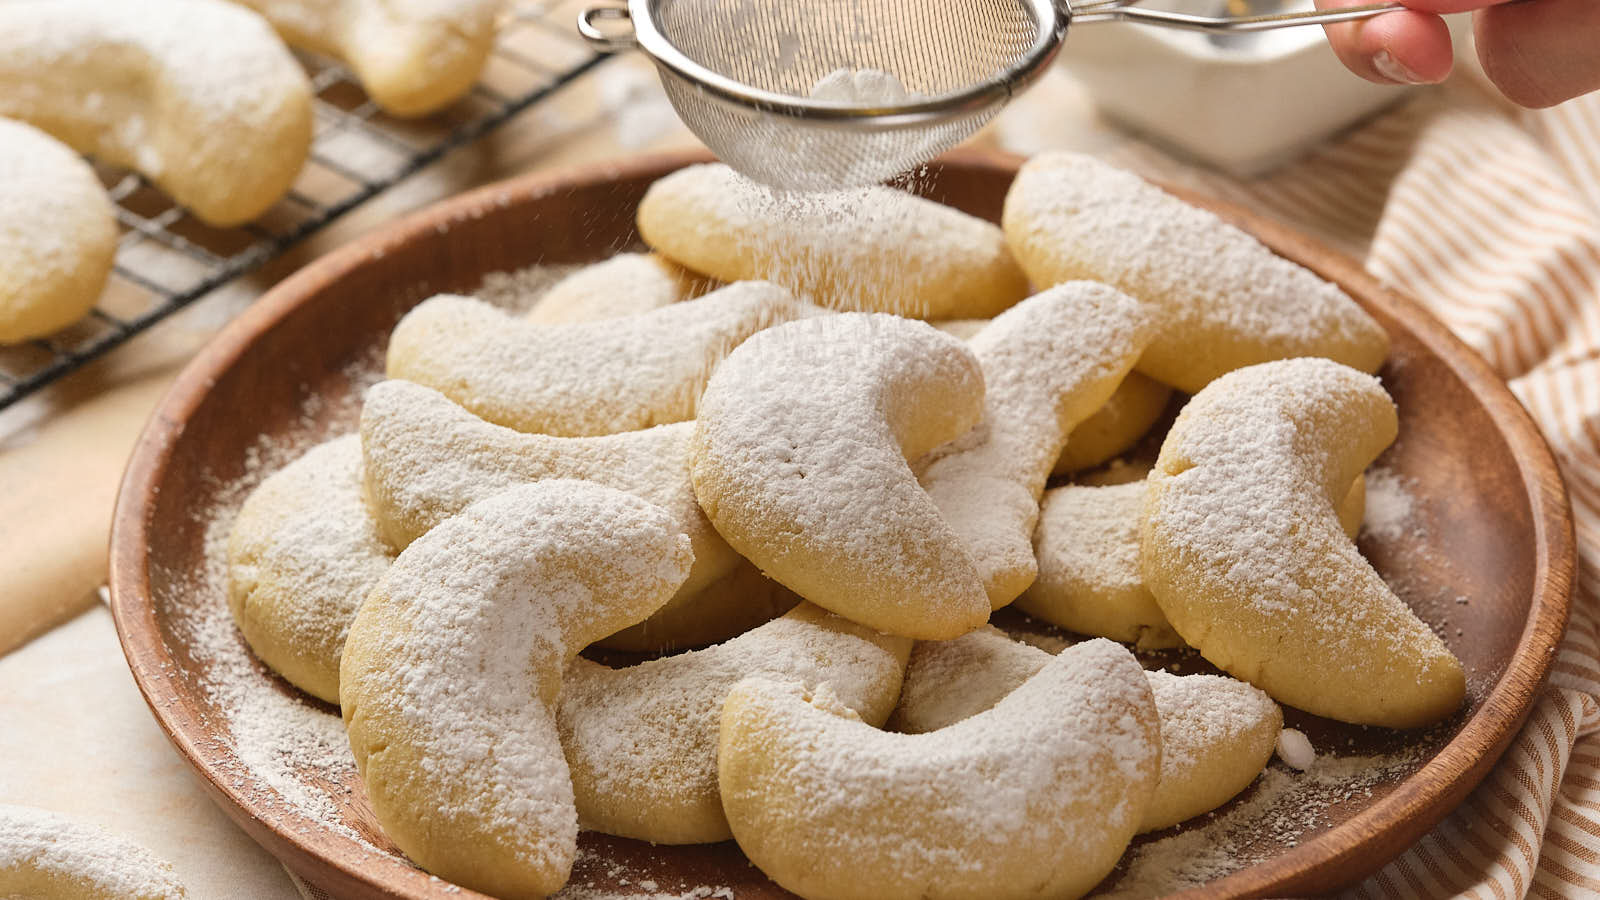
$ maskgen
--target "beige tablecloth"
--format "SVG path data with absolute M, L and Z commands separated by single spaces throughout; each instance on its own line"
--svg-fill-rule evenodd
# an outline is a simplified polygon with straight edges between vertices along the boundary
M 1502 373 L 1545 431 L 1571 488 L 1580 545 L 1580 583 L 1569 636 L 1561 648 L 1553 681 L 1505 759 L 1467 803 L 1411 850 L 1351 893 L 1363 897 L 1566 897 L 1600 895 L 1600 606 L 1600 164 L 1600 95 L 1538 113 L 1508 109 L 1467 75 L 1365 125 L 1290 167 L 1249 183 L 1195 169 L 1104 127 L 1064 77 L 1054 74 L 1000 120 L 985 139 L 1025 152 L 1056 146 L 1090 149 L 1129 166 L 1227 197 L 1291 223 L 1360 258 L 1379 276 L 1419 298 Z M 287 881 L 210 806 L 158 733 L 130 684 L 104 611 L 96 609 L 0 661 L 0 800 L 49 806 L 118 828 L 174 860 L 198 897 L 291 897 Z M 567 124 L 575 148 L 556 157 L 649 143 L 675 133 L 652 86 L 631 76 L 600 91 L 627 110 L 602 138 L 590 127 Z M 0 608 L 11 601 L 0 582 Z

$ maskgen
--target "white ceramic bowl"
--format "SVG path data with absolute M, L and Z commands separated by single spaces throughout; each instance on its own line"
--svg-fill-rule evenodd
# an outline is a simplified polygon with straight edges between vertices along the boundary
M 1306 26 L 1240 35 L 1213 35 L 1118 22 L 1087 24 L 1070 29 L 1060 58 L 1070 73 L 1082 82 L 1103 114 L 1126 127 L 1224 170 L 1241 175 L 1255 175 L 1291 159 L 1332 134 L 1409 96 L 1415 88 L 1373 84 L 1347 71 L 1328 47 L 1321 27 Z M 1209 15 L 1228 14 L 1224 0 L 1150 0 L 1142 5 Z M 1251 8 L 1262 11 L 1311 7 L 1311 0 L 1255 0 Z M 1453 17 L 1452 28 L 1460 44 L 1465 17 Z

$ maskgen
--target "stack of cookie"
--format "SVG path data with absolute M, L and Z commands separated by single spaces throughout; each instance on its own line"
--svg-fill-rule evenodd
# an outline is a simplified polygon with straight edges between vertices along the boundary
M 661 844 L 735 840 L 757 867 L 805 898 L 1081 896 L 1110 872 L 1133 836 L 1209 812 L 1248 786 L 1268 763 L 1282 727 L 1281 703 L 1347 723 L 1413 729 L 1451 716 L 1464 696 L 1461 664 L 1370 568 L 1349 537 L 1361 518 L 1361 472 L 1396 436 L 1396 408 L 1373 376 L 1388 351 L 1385 331 L 1342 292 L 1211 215 L 1091 159 L 1059 153 L 1030 161 L 1011 188 L 1001 228 L 891 188 L 827 197 L 767 194 L 720 166 L 689 167 L 656 183 L 639 206 L 638 225 L 653 254 L 620 256 L 569 276 L 523 317 L 466 297 L 438 296 L 415 307 L 392 334 L 385 381 L 368 392 L 358 433 L 323 444 L 264 481 L 242 506 L 229 542 L 230 602 L 242 634 L 262 660 L 310 694 L 340 705 L 373 812 L 395 843 L 428 872 L 501 897 L 544 896 L 567 881 L 580 827 Z M 1117 486 L 1049 485 L 1052 473 L 1075 473 L 1123 454 L 1184 394 L 1190 395 L 1141 478 Z M 1053 656 L 993 628 L 991 614 L 1012 603 L 1085 639 Z M 1223 675 L 1148 673 L 1125 645 L 1193 647 Z M 578 655 L 589 645 L 647 652 L 655 658 L 618 669 Z
M 309 4 L 295 0 L 249 0 L 249 9 L 221 0 L 14 0 L 0 5 L 0 344 L 44 336 L 75 322 L 96 303 L 111 268 L 117 233 L 113 211 L 97 179 L 78 154 L 137 172 L 206 225 L 238 226 L 259 216 L 286 194 L 308 156 L 313 132 L 312 86 L 283 41 L 345 60 L 377 103 L 393 115 L 419 115 L 436 110 L 471 88 L 492 46 L 500 0 L 462 0 L 450 3 L 396 3 L 362 0 Z

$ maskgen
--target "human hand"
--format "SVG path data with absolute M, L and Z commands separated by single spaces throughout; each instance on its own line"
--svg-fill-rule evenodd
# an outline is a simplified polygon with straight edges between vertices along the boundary
M 1472 11 L 1478 56 L 1488 77 L 1507 98 L 1525 107 L 1546 107 L 1600 88 L 1600 2 L 1589 0 L 1403 0 L 1409 8 L 1361 21 L 1325 26 L 1330 43 L 1343 63 L 1358 75 L 1380 83 L 1437 83 L 1449 74 L 1452 62 L 1451 41 L 1442 14 Z M 1320 9 L 1359 5 L 1371 0 L 1316 0 Z

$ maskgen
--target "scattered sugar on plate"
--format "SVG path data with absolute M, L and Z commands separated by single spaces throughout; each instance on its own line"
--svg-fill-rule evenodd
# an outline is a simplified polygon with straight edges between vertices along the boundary
M 1125 854 L 1117 872 L 1094 897 L 1141 900 L 1203 885 L 1277 856 L 1334 823 L 1329 810 L 1342 804 L 1369 798 L 1380 785 L 1415 770 L 1422 760 L 1421 750 L 1412 749 L 1390 755 L 1338 757 L 1322 753 L 1305 773 L 1275 766 L 1269 767 L 1243 796 L 1217 813 L 1180 825 L 1156 838 L 1137 841 Z
M 647 880 L 639 883 L 640 890 L 616 889 L 571 882 L 557 894 L 551 896 L 550 900 L 735 900 L 736 896 L 732 888 L 725 886 L 700 886 L 681 891 L 660 891 L 655 882 Z
M 1425 533 L 1417 519 L 1417 505 L 1410 478 L 1382 467 L 1371 467 L 1366 474 L 1366 508 L 1362 526 L 1364 531 L 1380 540 L 1393 540 L 1408 536 L 1418 537 Z
M 375 349 L 338 374 L 350 387 L 344 394 L 319 393 L 309 387 L 290 440 L 264 435 L 246 451 L 242 476 L 226 480 L 210 474 L 202 476 L 212 487 L 209 505 L 193 513 L 203 530 L 203 565 L 197 570 L 154 578 L 154 603 L 169 610 L 174 628 L 204 671 L 197 683 L 217 715 L 218 740 L 231 747 L 235 758 L 221 771 L 226 785 L 271 817 L 303 817 L 378 853 L 365 837 L 345 823 L 345 811 L 352 803 L 348 785 L 356 781 L 354 762 L 339 714 L 281 684 L 254 658 L 236 629 L 227 604 L 227 540 L 241 503 L 262 480 L 321 440 L 355 430 L 365 387 L 381 378 L 381 355 Z
M 723 885 L 680 885 L 676 888 L 664 887 L 653 877 L 626 863 L 613 860 L 606 855 L 589 850 L 580 845 L 571 879 L 561 890 L 551 896 L 550 900 L 736 900 L 734 887 Z

